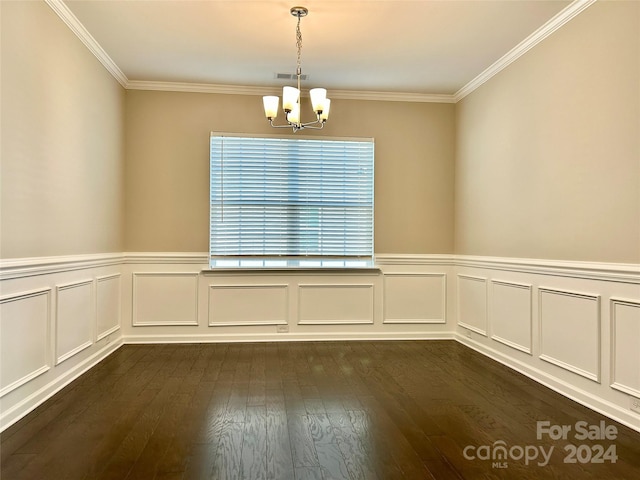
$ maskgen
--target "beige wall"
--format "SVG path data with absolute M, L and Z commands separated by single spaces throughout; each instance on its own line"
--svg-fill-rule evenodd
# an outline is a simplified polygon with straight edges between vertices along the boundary
M 311 135 L 374 137 L 376 142 L 376 184 L 375 250 L 379 253 L 441 253 L 640 263 L 640 47 L 638 2 L 598 2 L 455 106 L 442 104 L 334 100 L 331 122 L 325 130 Z M 268 127 L 262 115 L 260 97 L 248 96 L 123 90 L 48 6 L 40 2 L 0 2 L 2 27 L 1 257 L 8 258 L 128 251 L 205 252 L 208 247 L 208 138 L 210 130 L 252 133 L 280 133 Z
M 124 90 L 51 9 L 43 2 L 2 2 L 1 7 L 1 210 L 0 214 L 2 239 L 0 254 L 2 258 L 31 257 L 123 251 Z
M 640 31 L 639 26 L 640 2 L 597 2 L 458 104 L 456 110 L 457 137 L 455 232 L 455 251 L 460 254 L 632 263 L 640 262 Z
M 262 99 L 256 96 L 142 91 L 128 90 L 126 106 L 126 250 L 132 252 L 156 251 L 208 252 L 209 135 L 211 131 L 250 133 L 291 134 L 290 130 L 275 130 L 269 127 L 262 111 Z M 375 251 L 379 253 L 451 253 L 453 249 L 454 105 L 444 104 L 333 100 L 331 119 L 323 131 L 308 134 L 348 137 L 373 137 L 375 141 Z

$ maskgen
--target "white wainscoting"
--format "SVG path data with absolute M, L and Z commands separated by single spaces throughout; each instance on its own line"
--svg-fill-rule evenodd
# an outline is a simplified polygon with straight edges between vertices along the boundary
M 315 269 L 207 269 L 207 255 L 153 254 L 127 254 L 123 272 L 124 303 L 133 306 L 123 319 L 123 334 L 127 343 L 179 342 L 280 341 L 354 339 L 409 339 L 454 338 L 453 325 L 447 322 L 446 312 L 454 310 L 447 295 L 448 281 L 452 273 L 451 256 L 397 256 L 384 256 L 378 268 L 368 269 L 319 268 Z M 197 287 L 193 284 L 176 299 L 182 283 L 188 274 L 197 277 Z M 169 320 L 176 317 L 179 310 L 185 319 L 197 315 L 197 321 L 183 322 Z M 159 307 L 164 301 L 181 306 L 169 317 L 169 306 Z M 383 311 L 386 307 L 394 316 L 388 318 Z M 192 301 L 197 302 L 197 310 L 191 307 Z M 385 284 L 387 276 L 394 279 Z
M 347 270 L 340 272 L 333 269 L 292 270 L 240 271 L 228 270 L 203 272 L 202 280 L 209 292 L 208 311 L 208 325 L 217 329 L 203 332 L 204 341 L 236 340 L 267 341 L 308 340 L 346 338 L 381 338 L 375 326 L 379 313 L 380 296 L 376 286 L 380 281 L 380 271 L 375 269 L 367 272 Z
M 119 331 L 121 286 L 119 281 L 120 271 L 124 258 L 122 254 L 91 255 L 4 260 L 0 261 L 0 287 L 2 294 L 0 301 L 0 430 L 7 428 L 119 347 L 123 341 Z
M 457 256 L 455 260 L 458 291 L 451 293 L 457 296 L 459 322 L 456 338 L 460 342 L 524 374 L 578 402 L 604 414 L 640 432 L 640 415 L 630 409 L 631 395 L 640 398 L 640 267 L 635 265 L 480 257 Z M 485 337 L 483 296 L 485 281 L 489 281 L 488 298 L 488 312 Z
M 6 428 L 125 343 L 395 339 L 454 339 L 587 406 L 640 431 L 640 414 L 630 411 L 630 396 L 640 397 L 640 271 L 637 265 L 599 264 L 559 261 L 441 255 L 380 255 L 375 259 L 380 270 L 354 271 L 208 272 L 206 254 L 180 253 L 127 253 L 1 261 L 0 336 L 1 348 L 0 429 Z

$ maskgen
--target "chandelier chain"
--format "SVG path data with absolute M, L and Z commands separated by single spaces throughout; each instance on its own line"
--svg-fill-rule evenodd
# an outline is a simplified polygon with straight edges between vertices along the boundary
M 297 20 L 296 35 L 297 57 L 297 74 L 299 75 L 301 72 L 301 58 L 302 40 L 302 36 L 300 27 L 301 17 L 298 13 L 297 18 L 299 19 Z

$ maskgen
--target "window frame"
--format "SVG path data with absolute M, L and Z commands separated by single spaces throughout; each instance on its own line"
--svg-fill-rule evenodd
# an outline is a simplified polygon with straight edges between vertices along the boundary
M 314 268 L 365 269 L 374 267 L 375 211 L 375 138 L 289 135 L 234 133 L 211 131 L 209 139 L 209 262 L 211 268 L 240 268 L 265 269 Z M 212 245 L 214 218 L 213 159 L 212 141 L 214 137 L 228 137 L 258 139 L 262 138 L 281 140 L 305 140 L 323 142 L 360 142 L 370 144 L 371 148 L 370 183 L 370 189 L 367 193 L 370 197 L 370 223 L 371 235 L 369 240 L 370 252 L 365 255 L 331 255 L 323 254 L 297 255 L 289 253 L 257 255 L 249 254 L 245 255 L 221 254 L 212 251 Z

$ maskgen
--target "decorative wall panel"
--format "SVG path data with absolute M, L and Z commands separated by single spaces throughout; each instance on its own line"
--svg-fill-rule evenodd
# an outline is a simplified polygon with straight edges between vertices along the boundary
M 540 346 L 541 352 L 540 358 L 572 372 L 598 382 L 600 378 L 600 299 L 599 295 L 593 295 L 547 288 L 539 288 L 539 297 Z
M 418 273 L 386 273 L 384 277 L 384 323 L 404 323 L 408 324 L 415 323 L 446 323 L 446 274 Z
M 64 285 L 58 285 L 56 288 L 57 296 L 55 341 L 56 365 L 64 361 L 92 345 L 94 333 L 95 309 L 93 294 L 93 280 L 87 280 Z
M 0 398 L 50 369 L 49 357 L 51 289 L 47 288 L 8 296 L 0 298 Z
M 611 320 L 611 387 L 640 398 L 640 302 L 612 298 L 610 306 Z
M 98 277 L 96 280 L 96 320 L 97 326 L 96 330 L 97 340 L 102 339 L 120 328 L 121 306 L 121 277 L 119 273 L 113 275 Z
M 209 326 L 239 326 L 262 325 L 283 325 L 288 323 L 289 296 L 287 284 L 239 284 L 235 285 L 209 285 Z
M 531 285 L 520 284 L 496 280 L 492 280 L 490 319 L 491 338 L 515 349 L 531 354 L 532 344 L 532 318 Z
M 198 273 L 190 272 L 147 272 L 143 273 L 137 272 L 133 274 L 133 326 L 169 326 L 198 325 Z
M 479 277 L 467 275 L 458 275 L 458 325 L 485 336 L 487 335 L 487 279 L 483 277 Z
M 298 324 L 303 325 L 333 325 L 374 324 L 374 284 L 300 284 L 298 290 Z

